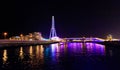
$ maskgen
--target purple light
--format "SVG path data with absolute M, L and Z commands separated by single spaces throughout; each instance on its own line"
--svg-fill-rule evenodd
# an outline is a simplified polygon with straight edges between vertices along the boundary
M 83 52 L 81 51 L 87 52 L 89 54 L 104 55 L 105 55 L 105 46 L 103 45 L 98 44 L 94 43 L 69 43 L 68 49 L 71 51 L 78 53 L 78 52 L 81 53 Z
M 56 57 L 57 57 L 66 53 L 67 52 L 71 55 L 78 55 L 76 54 L 82 55 L 86 55 L 84 54 L 89 55 L 105 55 L 105 46 L 103 45 L 98 44 L 94 43 L 68 43 L 66 44 L 59 45 L 57 44 L 52 44 L 51 47 L 52 54 L 53 58 Z

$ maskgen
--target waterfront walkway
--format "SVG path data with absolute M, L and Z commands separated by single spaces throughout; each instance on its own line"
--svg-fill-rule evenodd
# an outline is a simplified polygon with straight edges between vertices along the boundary
M 2 40 L 1 38 L 0 43 L 0 47 L 3 46 L 12 46 L 25 45 L 36 45 L 47 44 L 58 43 L 58 41 L 54 41 L 50 40 L 46 41 L 34 40 L 34 41 L 20 40 L 3 40 L 5 39 Z
M 14 46 L 27 45 L 43 45 L 50 44 L 59 43 L 61 42 L 59 41 L 47 40 L 47 41 L 33 40 L 35 41 L 21 40 L 12 40 L 4 39 L 0 39 L 0 47 L 9 46 Z M 115 46 L 120 46 L 120 41 L 67 41 L 63 42 L 60 43 L 63 43 L 75 42 L 84 43 L 96 43 L 104 45 Z

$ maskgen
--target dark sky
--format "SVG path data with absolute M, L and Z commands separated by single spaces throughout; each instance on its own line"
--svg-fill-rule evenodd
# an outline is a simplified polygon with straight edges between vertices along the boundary
M 51 26 L 51 17 L 54 16 L 55 16 L 55 21 L 56 29 L 58 36 L 63 37 L 80 37 L 84 36 L 88 37 L 90 36 L 97 37 L 101 37 L 105 38 L 107 36 L 105 35 L 111 34 L 114 36 L 112 37 L 120 38 L 120 0 L 77 0 L 79 1 L 72 0 L 74 1 L 66 0 L 47 0 L 49 1 L 43 0 L 16 0 L 14 1 L 5 1 L 2 6 L 2 11 L 1 15 L 3 15 L 1 20 L 1 24 L 2 24 L 0 28 L 0 32 L 2 32 L 6 31 L 10 33 L 11 34 L 27 33 L 37 31 L 42 33 L 44 37 L 49 37 L 49 34 Z

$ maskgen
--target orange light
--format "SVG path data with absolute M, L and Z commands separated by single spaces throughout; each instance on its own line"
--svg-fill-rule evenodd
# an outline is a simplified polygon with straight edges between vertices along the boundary
M 24 34 L 20 34 L 21 38 L 23 35 Z
M 4 32 L 5 37 L 8 33 L 6 32 Z
M 5 40 L 8 33 L 6 32 L 3 33 Z

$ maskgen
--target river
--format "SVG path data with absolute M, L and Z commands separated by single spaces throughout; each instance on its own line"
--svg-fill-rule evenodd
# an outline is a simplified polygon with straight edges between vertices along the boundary
M 12 46 L 8 48 L 0 48 L 0 70 L 120 70 L 120 49 L 115 47 L 113 48 L 115 49 L 109 49 L 109 46 L 99 45 L 101 44 L 89 43 L 68 43 L 64 44 L 57 44 L 45 45 L 27 46 Z

